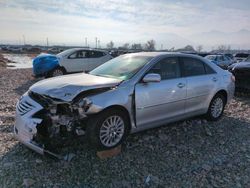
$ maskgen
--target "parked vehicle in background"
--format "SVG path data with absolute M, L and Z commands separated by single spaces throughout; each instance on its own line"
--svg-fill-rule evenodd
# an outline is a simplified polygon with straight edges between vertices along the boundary
M 102 149 L 109 149 L 117 146 L 131 133 L 137 132 L 194 116 L 205 114 L 209 120 L 216 121 L 222 116 L 225 105 L 231 100 L 234 94 L 234 78 L 231 73 L 220 68 L 209 61 L 199 56 L 181 53 L 151 52 L 143 52 L 123 55 L 113 59 L 91 71 L 87 74 L 83 73 L 57 77 L 44 80 L 36 83 L 21 98 L 17 105 L 16 112 L 16 120 L 14 131 L 16 138 L 32 149 L 42 154 L 47 153 L 49 148 L 58 148 L 57 143 L 61 143 L 67 139 L 71 140 L 78 135 L 85 134 L 95 148 Z
M 223 54 L 232 60 L 232 63 L 237 63 L 237 61 L 233 55 L 234 54 L 227 53 Z
M 204 57 L 213 63 L 217 65 L 223 69 L 227 69 L 228 66 L 232 64 L 233 64 L 233 60 L 228 57 L 224 55 L 218 54 L 220 55 L 208 55 Z
M 245 60 L 250 54 L 244 53 L 238 53 L 234 55 L 235 58 L 237 62 L 240 62 Z
M 208 55 L 212 55 L 210 53 L 202 52 L 196 54 L 202 57 L 204 57 Z
M 234 74 L 236 80 L 235 84 L 236 86 L 236 90 L 241 91 L 241 90 L 245 90 L 250 91 L 250 56 L 249 56 L 242 62 L 236 63 L 230 66 L 229 66 L 228 70 Z
M 100 50 L 85 48 L 72 48 L 74 49 L 69 49 L 62 52 L 56 55 L 44 54 L 37 56 L 33 61 L 33 72 L 36 77 L 41 76 L 50 77 L 59 76 L 67 73 L 86 72 L 93 70 L 93 69 L 111 59 L 112 59 L 112 57 L 108 52 Z

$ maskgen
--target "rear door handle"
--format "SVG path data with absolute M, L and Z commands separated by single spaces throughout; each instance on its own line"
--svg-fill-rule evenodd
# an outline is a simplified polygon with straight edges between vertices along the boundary
M 186 85 L 184 83 L 180 83 L 177 85 L 179 88 L 182 88 Z
M 214 77 L 211 79 L 215 82 L 218 80 L 216 79 L 218 78 Z

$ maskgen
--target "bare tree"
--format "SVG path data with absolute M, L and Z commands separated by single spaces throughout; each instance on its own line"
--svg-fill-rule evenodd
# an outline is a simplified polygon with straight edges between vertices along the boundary
M 202 45 L 198 45 L 196 48 L 197 53 L 198 52 L 201 52 L 203 50 L 203 46 Z
M 135 43 L 131 45 L 131 49 L 136 50 L 142 50 L 143 49 L 141 44 L 139 43 Z
M 155 49 L 155 44 L 156 44 L 154 40 L 150 40 L 146 42 L 148 43 L 145 44 L 145 50 L 154 51 Z
M 227 50 L 227 46 L 225 45 L 219 45 L 216 50 L 219 52 L 225 52 Z
M 129 43 L 125 43 L 122 47 L 122 48 L 127 50 L 128 48 L 129 50 L 130 44 Z
M 113 41 L 109 41 L 111 42 L 107 43 L 107 48 L 109 49 L 113 49 L 114 45 L 114 42 Z

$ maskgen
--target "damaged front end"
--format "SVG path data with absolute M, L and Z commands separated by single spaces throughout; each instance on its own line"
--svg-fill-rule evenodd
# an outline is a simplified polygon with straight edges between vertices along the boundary
M 51 154 L 57 157 L 58 149 L 64 146 L 69 144 L 74 139 L 78 136 L 82 136 L 85 135 L 86 125 L 88 118 L 87 114 L 91 111 L 99 111 L 99 109 L 95 108 L 91 101 L 87 98 L 83 96 L 79 98 L 77 98 L 71 102 L 66 102 L 59 99 L 54 99 L 48 96 L 42 95 L 29 91 L 28 93 L 24 94 L 18 103 L 16 109 L 16 120 L 14 132 L 17 139 L 30 148 L 41 154 L 45 154 L 46 153 Z

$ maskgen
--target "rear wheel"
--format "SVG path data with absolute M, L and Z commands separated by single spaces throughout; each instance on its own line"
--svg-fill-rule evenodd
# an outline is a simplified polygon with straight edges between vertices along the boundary
M 123 140 L 127 137 L 129 130 L 129 123 L 127 115 L 123 111 L 115 109 L 111 109 L 102 112 L 96 116 L 92 117 L 89 121 L 87 127 L 87 135 L 90 142 L 96 149 L 110 149 L 115 147 L 122 143 Z
M 215 121 L 219 119 L 223 114 L 225 105 L 226 105 L 226 99 L 224 95 L 220 94 L 216 94 L 210 103 L 210 104 L 207 114 L 207 118 L 212 121 Z

